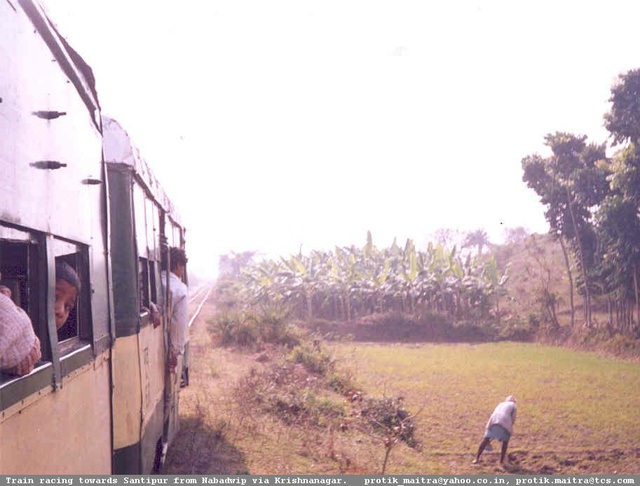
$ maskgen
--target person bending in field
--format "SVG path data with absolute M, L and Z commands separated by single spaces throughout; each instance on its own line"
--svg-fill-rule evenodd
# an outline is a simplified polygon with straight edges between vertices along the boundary
M 505 400 L 496 406 L 487 423 L 484 437 L 478 449 L 475 460 L 472 462 L 476 465 L 479 461 L 481 455 L 492 439 L 495 439 L 502 442 L 500 463 L 504 462 L 510 438 L 513 431 L 513 426 L 515 422 L 517 411 L 516 400 L 513 395 L 509 395 Z

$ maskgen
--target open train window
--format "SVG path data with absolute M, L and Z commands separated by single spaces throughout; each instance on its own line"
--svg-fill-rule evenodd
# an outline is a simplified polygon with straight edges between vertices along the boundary
M 0 284 L 8 289 L 14 302 L 21 307 L 30 315 L 35 315 L 38 309 L 31 300 L 31 296 L 37 291 L 32 284 L 37 276 L 38 268 L 36 264 L 38 248 L 36 238 L 28 232 L 0 225 Z
M 84 246 L 58 239 L 53 239 L 53 252 L 55 256 L 54 266 L 56 285 L 54 291 L 55 306 L 54 304 L 57 335 L 57 340 L 60 345 L 60 354 L 63 355 L 89 341 L 91 337 L 90 288 L 88 268 L 88 251 Z
M 150 301 L 153 300 L 151 296 L 150 284 L 149 261 L 145 258 L 139 258 L 138 266 L 139 282 L 139 294 L 140 304 L 141 308 L 145 308 L 148 309 L 150 305 Z
M 88 246 L 67 241 L 36 231 L 19 228 L 0 222 L 0 284 L 4 293 L 9 294 L 14 303 L 25 311 L 40 341 L 42 356 L 33 373 L 37 376 L 38 383 L 52 382 L 46 373 L 53 373 L 54 386 L 61 382 L 63 376 L 84 363 L 91 356 L 86 351 L 92 340 L 89 269 L 89 253 Z M 60 277 L 72 281 L 76 288 L 71 299 L 66 299 L 66 312 L 59 313 L 60 292 L 59 283 Z M 0 386 L 11 386 L 16 377 L 9 373 L 1 373 Z M 67 276 L 61 275 L 59 269 L 62 264 L 67 268 Z M 74 352 L 83 349 L 82 353 Z
M 12 299 L 14 304 L 26 312 L 34 326 L 34 330 L 39 337 L 46 335 L 46 326 L 40 327 L 36 325 L 44 319 L 45 310 L 37 296 L 44 293 L 46 286 L 42 284 L 42 267 L 37 264 L 42 257 L 43 240 L 37 234 L 0 224 L 0 283 L 3 293 Z M 48 356 L 42 348 L 43 359 L 46 360 Z M 4 375 L 0 377 L 0 382 L 8 377 Z
M 139 258 L 138 264 L 139 286 L 139 298 L 141 315 L 148 314 L 153 307 L 159 305 L 159 292 L 157 288 L 157 284 L 158 280 L 156 274 L 157 266 L 155 261 L 144 258 Z M 144 323 L 148 321 L 143 321 Z
M 49 239 L 48 244 L 52 244 L 53 262 L 48 263 L 44 246 L 44 235 L 10 227 L 0 224 L 0 285 L 7 289 L 15 303 L 28 314 L 43 345 L 43 359 L 51 359 L 47 344 L 51 342 L 47 314 L 47 296 L 50 291 L 55 296 L 55 289 L 47 289 L 47 272 L 54 272 L 62 265 L 66 265 L 76 277 L 78 281 L 79 291 L 65 321 L 57 329 L 57 341 L 62 343 L 72 339 L 85 341 L 91 338 L 90 308 L 89 304 L 88 253 L 87 247 L 55 238 Z
M 136 247 L 138 256 L 138 281 L 139 303 L 141 316 L 148 314 L 151 308 L 159 302 L 160 292 L 158 288 L 159 279 L 158 270 L 158 261 L 160 257 L 159 244 L 159 212 L 153 201 L 146 193 L 141 185 L 136 183 L 133 187 L 133 196 L 135 220 Z M 149 321 L 143 319 L 143 324 Z

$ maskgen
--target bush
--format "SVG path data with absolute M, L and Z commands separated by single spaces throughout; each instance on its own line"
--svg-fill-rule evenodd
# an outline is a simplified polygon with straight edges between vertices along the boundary
M 617 334 L 604 343 L 604 349 L 616 355 L 627 356 L 640 356 L 640 341 L 637 337 L 621 334 Z
M 289 355 L 289 359 L 294 363 L 302 364 L 306 370 L 312 373 L 323 376 L 334 369 L 335 363 L 331 357 L 320 345 L 316 340 L 313 344 L 307 342 L 296 346 Z
M 485 323 L 481 323 L 474 321 L 457 321 L 451 328 L 451 336 L 452 340 L 463 342 L 486 342 L 495 340 L 497 337 L 497 333 L 495 327 L 491 324 Z
M 232 279 L 223 279 L 218 280 L 215 289 L 215 299 L 217 307 L 223 311 L 228 311 L 237 309 L 243 306 L 243 301 L 241 295 L 241 288 L 239 282 Z
M 351 376 L 346 376 L 335 371 L 331 371 L 326 378 L 327 386 L 332 390 L 342 395 L 346 395 L 349 391 L 357 388 L 352 379 Z
M 220 313 L 210 322 L 210 326 L 219 339 L 221 345 L 228 345 L 251 346 L 258 342 L 260 334 L 254 319 L 244 311 L 230 311 Z
M 303 334 L 298 328 L 287 321 L 287 311 L 272 305 L 254 309 L 233 310 L 221 312 L 210 322 L 210 328 L 218 337 L 221 345 L 236 345 L 246 347 L 267 343 L 280 344 L 292 347 L 300 343 Z
M 617 356 L 630 357 L 635 357 L 640 356 L 640 341 L 637 336 L 622 333 L 614 332 L 606 328 L 585 330 L 580 333 L 575 332 L 571 337 L 576 340 L 579 346 L 587 349 L 600 350 Z
M 281 344 L 287 346 L 292 347 L 300 343 L 302 336 L 300 329 L 289 321 L 289 311 L 287 307 L 276 305 L 270 305 L 268 306 L 262 305 L 255 313 L 254 319 L 256 320 L 260 333 L 261 341 L 267 343 Z
M 396 437 L 403 441 L 410 447 L 416 447 L 418 444 L 414 436 L 415 428 L 415 422 L 403 405 L 401 396 L 396 398 L 366 398 L 361 405 L 361 416 L 364 417 L 372 432 L 387 437 Z
M 334 402 L 328 397 L 322 395 L 322 390 L 317 380 L 310 379 L 302 372 L 303 366 L 286 363 L 282 365 L 273 365 L 267 370 L 260 373 L 254 370 L 238 383 L 235 394 L 236 401 L 246 409 L 257 409 L 274 416 L 286 424 L 304 424 L 323 427 L 339 423 L 345 414 L 343 404 Z
M 532 341 L 539 328 L 537 321 L 531 319 L 532 317 L 530 314 L 528 322 L 512 316 L 505 319 L 505 320 L 498 324 L 498 339 L 501 340 L 527 342 Z

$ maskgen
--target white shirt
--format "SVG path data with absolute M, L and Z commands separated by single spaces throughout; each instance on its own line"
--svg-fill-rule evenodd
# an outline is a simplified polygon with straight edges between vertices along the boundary
M 506 401 L 497 405 L 490 418 L 486 426 L 487 430 L 492 425 L 497 424 L 502 426 L 511 434 L 513 430 L 513 424 L 515 423 L 517 411 L 516 403 L 511 401 Z
M 182 280 L 172 272 L 169 273 L 169 285 L 170 295 L 169 310 L 171 318 L 169 335 L 170 341 L 170 349 L 175 354 L 183 354 L 186 342 L 188 341 L 188 289 Z M 163 288 L 166 281 L 166 272 L 163 276 Z M 165 291 L 163 289 L 163 297 Z
M 19 364 L 28 356 L 32 349 L 36 340 L 36 336 L 33 329 L 31 321 L 27 314 L 12 301 L 12 299 L 5 295 L 0 293 L 0 369 L 9 369 Z

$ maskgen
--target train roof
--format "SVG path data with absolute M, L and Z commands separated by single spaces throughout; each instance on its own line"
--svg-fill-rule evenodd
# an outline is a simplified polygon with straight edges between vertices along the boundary
M 139 149 L 134 145 L 129 135 L 115 119 L 102 115 L 104 161 L 108 164 L 121 164 L 129 167 L 138 181 L 146 191 L 169 215 L 176 223 L 181 224 L 181 219 L 177 210 L 153 173 L 149 165 L 140 153 Z

